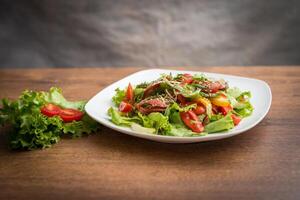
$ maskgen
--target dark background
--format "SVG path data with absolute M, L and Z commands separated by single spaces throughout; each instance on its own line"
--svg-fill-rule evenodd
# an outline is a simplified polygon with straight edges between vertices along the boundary
M 165 66 L 196 65 L 200 66 L 217 65 L 300 65 L 300 59 L 300 1 L 293 1 L 275 0 L 271 1 L 253 0 L 246 1 L 226 0 L 213 1 L 209 0 L 190 1 L 179 0 L 175 1 L 167 0 L 162 1 L 150 0 L 124 0 L 120 1 L 106 0 L 24 0 L 20 1 L 8 0 L 0 0 L 0 67 L 62 67 L 87 66 L 91 67 L 104 66 L 149 66 L 154 67 Z

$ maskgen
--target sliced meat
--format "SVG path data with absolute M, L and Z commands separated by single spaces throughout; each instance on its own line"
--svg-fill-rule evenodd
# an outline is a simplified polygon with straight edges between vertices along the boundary
M 152 112 L 162 112 L 167 108 L 168 104 L 161 99 L 157 98 L 155 99 L 146 99 L 137 104 L 136 105 L 137 110 L 143 114 L 147 115 L 148 114 Z
M 206 92 L 207 93 L 215 93 L 219 91 L 219 90 L 223 90 L 226 89 L 226 84 L 222 84 L 222 83 L 218 81 L 212 82 L 208 81 L 204 81 L 199 83 L 200 84 L 204 87 L 202 91 Z
M 150 96 L 155 90 L 159 88 L 160 84 L 160 82 L 155 82 L 157 83 L 154 83 L 148 86 L 145 90 L 143 95 L 143 99 L 144 99 Z

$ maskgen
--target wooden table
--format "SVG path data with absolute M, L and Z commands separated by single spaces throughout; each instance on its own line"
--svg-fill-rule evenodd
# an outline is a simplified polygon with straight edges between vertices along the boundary
M 6 131 L 1 128 L 0 141 L 0 199 L 140 199 L 144 198 L 151 199 L 300 199 L 300 68 L 294 67 L 195 67 L 189 69 L 212 72 L 239 75 L 261 79 L 269 83 L 273 93 L 273 100 L 271 110 L 267 116 L 259 125 L 243 134 L 231 138 L 215 141 L 193 144 L 166 144 L 149 141 L 122 134 L 104 127 L 96 134 L 78 139 L 65 139 L 51 148 L 42 150 L 19 152 L 8 150 Z M 23 89 L 47 90 L 54 85 L 62 87 L 65 95 L 71 99 L 88 99 L 104 87 L 126 76 L 143 68 L 131 68 L 64 69 L 0 70 L 0 97 L 16 98 Z

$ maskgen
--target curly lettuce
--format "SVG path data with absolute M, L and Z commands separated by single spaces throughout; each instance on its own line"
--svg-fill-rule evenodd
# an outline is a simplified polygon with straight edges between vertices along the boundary
M 86 101 L 67 101 L 63 96 L 60 88 L 52 87 L 49 92 L 24 91 L 18 99 L 13 101 L 6 99 L 2 99 L 2 106 L 0 110 L 0 125 L 9 124 L 12 129 L 9 135 L 9 142 L 12 149 L 25 149 L 30 150 L 40 148 L 46 148 L 58 142 L 64 134 L 70 135 L 73 137 L 79 137 L 83 134 L 90 134 L 98 129 L 98 124 L 88 116 L 85 114 L 81 121 L 75 121 L 67 123 L 64 123 L 61 118 L 57 116 L 51 117 L 47 117 L 40 112 L 40 108 L 47 103 L 52 103 L 60 106 L 64 108 L 71 108 L 83 111 Z

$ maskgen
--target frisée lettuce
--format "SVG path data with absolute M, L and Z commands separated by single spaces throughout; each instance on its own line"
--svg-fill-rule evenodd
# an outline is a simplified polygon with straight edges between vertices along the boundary
M 2 99 L 2 106 L 0 110 L 0 125 L 8 124 L 11 128 L 9 135 L 9 142 L 12 149 L 23 149 L 30 150 L 40 148 L 46 148 L 58 142 L 63 135 L 69 135 L 73 137 L 80 137 L 84 134 L 90 134 L 98 129 L 98 123 L 93 120 L 86 114 L 84 112 L 85 101 L 69 101 L 65 99 L 60 88 L 53 87 L 47 92 L 40 92 L 28 90 L 24 91 L 17 100 Z M 49 103 L 54 104 L 67 109 L 76 109 L 84 113 L 83 118 L 79 121 L 74 121 L 66 123 L 58 116 L 48 117 L 41 113 L 41 107 Z

